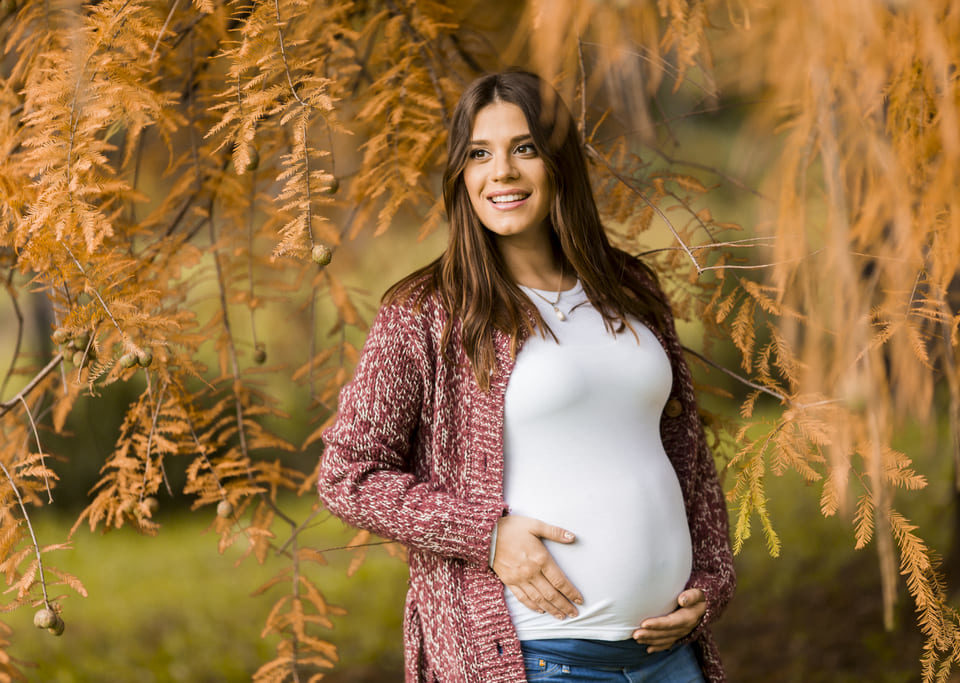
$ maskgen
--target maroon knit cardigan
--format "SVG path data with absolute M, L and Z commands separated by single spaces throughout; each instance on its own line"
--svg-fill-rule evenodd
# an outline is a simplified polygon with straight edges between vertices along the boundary
M 374 320 L 352 381 L 341 391 L 338 418 L 322 435 L 325 446 L 317 488 L 329 511 L 351 524 L 408 546 L 410 579 L 404 618 L 406 683 L 515 683 L 526 680 L 519 643 L 503 596 L 504 586 L 488 565 L 492 531 L 497 521 L 507 510 L 503 495 L 503 444 L 504 394 L 514 364 L 509 336 L 496 332 L 497 367 L 486 393 L 478 387 L 455 324 L 447 353 L 439 346 L 447 316 L 436 296 L 426 296 L 419 305 L 408 303 L 382 306 Z M 693 569 L 687 586 L 702 589 L 708 608 L 700 625 L 685 639 L 693 642 L 707 681 L 726 680 L 709 627 L 730 600 L 735 582 L 726 510 L 713 459 L 705 443 L 690 375 L 671 319 L 663 334 L 654 329 L 669 356 L 674 373 L 669 405 L 661 419 L 661 438 L 681 485 L 693 546 Z M 659 288 L 651 281 L 650 286 L 662 298 Z

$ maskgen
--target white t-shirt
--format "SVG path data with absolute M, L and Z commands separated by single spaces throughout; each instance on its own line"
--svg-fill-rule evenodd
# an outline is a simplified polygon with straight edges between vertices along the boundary
M 579 284 L 560 295 L 558 307 L 568 318 L 561 323 L 550 305 L 528 288 L 523 288 L 559 340 L 532 334 L 520 351 L 505 394 L 505 498 L 512 514 L 530 516 L 575 532 L 574 544 L 546 543 L 556 562 L 585 598 L 577 617 L 563 620 L 529 610 L 505 588 L 508 606 L 520 640 L 553 638 L 628 639 L 643 619 L 671 612 L 691 573 L 692 551 L 682 495 L 676 474 L 665 452 L 659 434 L 660 416 L 672 386 L 670 361 L 655 335 L 637 320 L 630 320 L 639 339 L 627 328 L 617 336 L 609 333 Z M 557 293 L 535 290 L 554 302 Z

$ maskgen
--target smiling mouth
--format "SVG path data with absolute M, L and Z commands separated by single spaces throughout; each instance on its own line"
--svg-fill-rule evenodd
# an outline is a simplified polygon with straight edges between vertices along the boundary
M 510 194 L 505 194 L 489 197 L 489 201 L 496 205 L 508 204 L 512 204 L 520 202 L 528 198 L 531 194 L 527 193 L 512 193 Z

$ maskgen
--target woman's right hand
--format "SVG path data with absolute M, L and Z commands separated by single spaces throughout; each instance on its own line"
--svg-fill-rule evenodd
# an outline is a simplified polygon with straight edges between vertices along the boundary
M 578 612 L 575 604 L 583 604 L 583 597 L 562 572 L 541 539 L 570 544 L 576 539 L 571 532 L 532 518 L 514 515 L 508 515 L 498 520 L 495 552 L 492 567 L 495 573 L 521 603 L 530 609 L 540 613 L 548 612 L 559 619 L 576 616 Z

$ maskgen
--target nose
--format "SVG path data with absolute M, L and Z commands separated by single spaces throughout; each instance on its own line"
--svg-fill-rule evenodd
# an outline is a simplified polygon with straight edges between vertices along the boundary
M 494 158 L 493 177 L 494 180 L 506 180 L 516 178 L 517 172 L 512 155 L 508 154 L 499 154 Z

